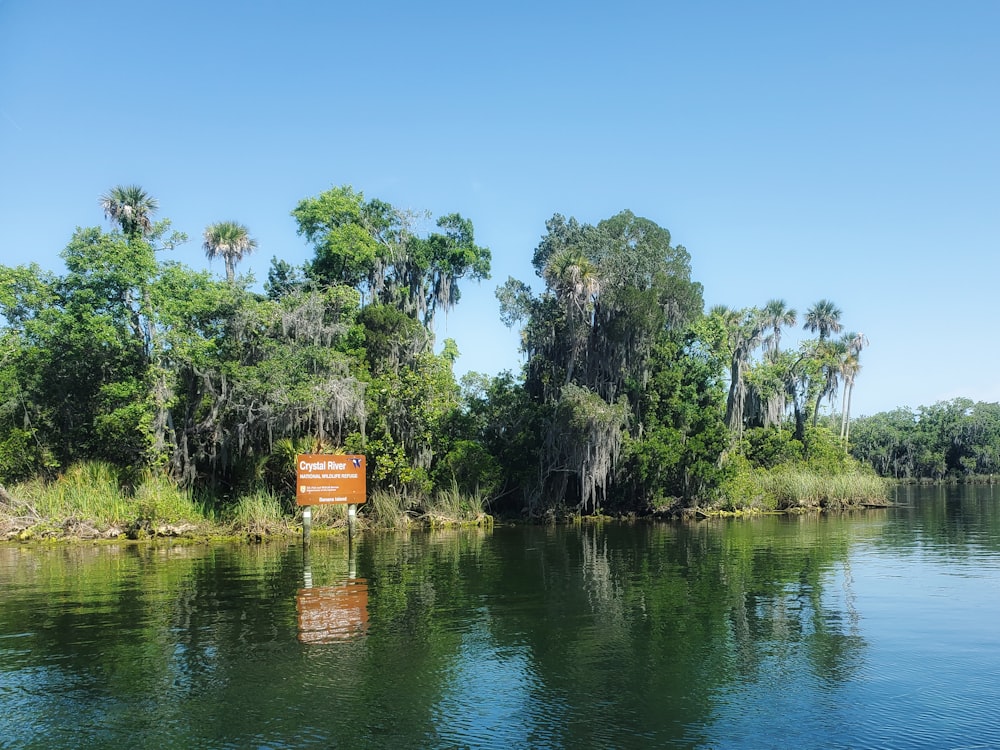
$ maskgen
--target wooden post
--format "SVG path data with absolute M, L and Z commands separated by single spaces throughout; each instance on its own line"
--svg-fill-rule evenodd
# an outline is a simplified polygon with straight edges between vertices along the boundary
M 303 506 L 303 544 L 308 544 L 310 540 L 311 522 L 311 506 Z

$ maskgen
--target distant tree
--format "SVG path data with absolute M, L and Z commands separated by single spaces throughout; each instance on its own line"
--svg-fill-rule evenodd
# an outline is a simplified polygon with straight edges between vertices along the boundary
M 235 282 L 235 267 L 245 256 L 253 252 L 257 247 L 257 241 L 249 236 L 249 231 L 246 226 L 235 221 L 223 221 L 208 226 L 204 233 L 203 248 L 209 261 L 220 256 L 224 260 L 227 279 L 231 284 Z
M 277 300 L 304 286 L 305 280 L 301 273 L 301 269 L 285 261 L 273 256 L 266 280 L 264 284 L 265 291 L 270 299 Z
M 108 220 L 117 225 L 129 239 L 142 237 L 150 233 L 153 227 L 152 217 L 158 210 L 158 201 L 139 186 L 134 184 L 116 186 L 100 197 L 100 204 Z
M 781 299 L 772 299 L 767 302 L 763 309 L 763 321 L 766 326 L 771 328 L 772 332 L 764 340 L 769 360 L 775 361 L 780 353 L 781 327 L 786 326 L 794 326 L 797 321 L 797 311 L 787 307 L 785 301 Z
M 850 416 L 851 400 L 855 379 L 861 368 L 859 357 L 861 351 L 869 345 L 868 338 L 862 333 L 846 333 L 843 338 L 846 348 L 846 354 L 841 365 L 841 376 L 844 382 L 844 393 L 842 407 L 841 438 L 846 444 L 849 440 L 850 430 Z
M 556 214 L 546 224 L 546 232 L 536 248 L 531 262 L 546 288 L 537 296 L 522 282 L 510 278 L 497 292 L 503 321 L 510 326 L 522 322 L 522 347 L 526 356 L 525 389 L 537 407 L 538 424 L 542 430 L 538 476 L 525 494 L 530 511 L 537 511 L 539 501 L 596 509 L 613 497 L 619 504 L 640 505 L 643 499 L 625 499 L 617 486 L 623 446 L 631 439 L 629 488 L 652 492 L 654 476 L 682 477 L 692 458 L 681 449 L 671 470 L 658 474 L 647 469 L 658 453 L 645 451 L 634 439 L 646 434 L 648 416 L 664 426 L 658 441 L 673 450 L 688 434 L 672 425 L 678 400 L 645 399 L 649 384 L 667 360 L 652 357 L 658 347 L 677 336 L 702 313 L 702 286 L 690 280 L 690 256 L 681 245 L 672 245 L 669 231 L 650 220 L 625 210 L 592 226 Z M 687 487 L 708 485 L 692 481 Z
M 819 367 L 820 376 L 817 382 L 816 397 L 812 420 L 813 427 L 817 426 L 820 404 L 824 398 L 829 398 L 832 403 L 836 396 L 841 375 L 844 370 L 845 362 L 850 355 L 849 348 L 843 340 L 831 341 L 821 339 L 813 349 L 813 353 L 817 360 Z
M 595 301 L 600 292 L 601 284 L 596 265 L 579 250 L 574 248 L 565 248 L 550 256 L 542 274 L 548 286 L 554 293 L 562 308 L 568 342 L 565 383 L 571 383 L 575 364 L 591 330 Z
M 803 328 L 811 332 L 818 332 L 820 341 L 825 341 L 831 334 L 838 333 L 843 329 L 840 320 L 842 312 L 832 301 L 823 298 L 807 311 Z

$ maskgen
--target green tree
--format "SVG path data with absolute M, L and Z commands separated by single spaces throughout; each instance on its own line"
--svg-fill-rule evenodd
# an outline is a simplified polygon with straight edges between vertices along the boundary
M 381 200 L 369 200 L 349 186 L 342 186 L 301 201 L 292 213 L 299 225 L 299 232 L 315 247 L 315 256 L 307 267 L 307 274 L 320 284 L 343 284 L 358 288 L 367 304 L 378 302 L 393 306 L 431 330 L 437 310 L 449 311 L 460 299 L 459 280 L 466 277 L 478 280 L 489 278 L 491 255 L 489 249 L 476 244 L 472 223 L 456 213 L 443 216 L 436 221 L 437 231 L 420 237 L 414 225 L 427 216 L 400 210 Z
M 301 200 L 291 213 L 298 225 L 298 233 L 314 246 L 315 256 L 305 269 L 310 277 L 323 284 L 342 284 L 360 289 L 367 295 L 362 301 L 370 301 L 381 287 L 385 271 L 397 249 L 405 244 L 409 235 L 409 216 L 378 200 L 366 201 L 363 194 L 355 191 L 350 185 L 332 188 L 315 197 Z
M 248 228 L 244 225 L 235 221 L 222 221 L 209 225 L 205 230 L 203 236 L 203 248 L 209 261 L 221 256 L 224 262 L 227 281 L 231 284 L 235 282 L 235 267 L 245 256 L 256 250 L 257 242 L 254 238 L 250 237 Z
M 568 342 L 565 383 L 571 382 L 575 364 L 592 328 L 595 303 L 600 291 L 601 283 L 596 265 L 578 249 L 565 248 L 550 256 L 541 275 L 561 306 Z
M 816 390 L 815 403 L 812 419 L 812 425 L 816 428 L 821 403 L 824 398 L 828 398 L 832 403 L 836 396 L 839 385 L 839 379 L 844 370 L 845 362 L 850 355 L 849 349 L 845 341 L 833 341 L 820 339 L 813 351 L 814 355 L 817 359 L 820 373 Z
M 95 228 L 78 230 L 62 254 L 69 271 L 62 278 L 41 272 L 37 266 L 2 269 L 4 293 L 0 295 L 1 311 L 8 324 L 4 337 L 9 357 L 6 361 L 10 417 L 17 415 L 39 450 L 39 460 L 60 465 L 84 458 L 104 458 L 125 464 L 148 461 L 150 414 L 148 379 L 150 328 L 139 300 L 149 274 L 150 253 L 137 252 L 144 244 L 140 239 L 129 243 L 121 233 L 106 234 Z
M 526 496 L 532 511 L 540 509 L 536 499 L 545 497 L 548 503 L 595 509 L 618 495 L 614 485 L 624 442 L 630 434 L 641 435 L 646 427 L 638 413 L 644 387 L 654 375 L 653 352 L 666 336 L 677 334 L 702 312 L 701 286 L 690 280 L 690 257 L 684 247 L 671 245 L 670 232 L 649 220 L 624 211 L 593 226 L 556 215 L 546 223 L 546 232 L 533 253 L 533 264 L 546 289 L 536 297 L 525 283 L 510 278 L 498 291 L 503 321 L 510 325 L 522 324 L 522 348 L 526 355 L 525 388 L 543 415 L 544 428 L 538 474 Z
M 266 293 L 270 299 L 277 300 L 304 286 L 305 280 L 301 273 L 301 269 L 272 255 L 271 263 L 264 286 Z
M 730 362 L 729 388 L 726 404 L 725 422 L 735 439 L 739 439 L 743 431 L 747 397 L 747 374 L 752 354 L 762 340 L 766 327 L 773 324 L 759 308 L 749 308 L 741 310 L 733 310 L 719 305 L 710 310 L 709 315 L 718 318 L 726 334 L 726 341 Z
M 796 325 L 797 319 L 797 312 L 792 308 L 788 308 L 784 300 L 780 299 L 772 299 L 767 302 L 762 311 L 764 325 L 773 331 L 764 339 L 768 358 L 772 361 L 776 360 L 781 351 L 780 347 L 781 331 L 782 327 Z
M 714 499 L 722 476 L 718 458 L 728 445 L 728 435 L 724 421 L 724 391 L 721 379 L 717 377 L 718 367 L 692 328 L 682 335 L 663 338 L 654 349 L 649 379 L 640 393 L 637 414 L 643 430 L 630 432 L 626 438 L 618 499 L 620 507 L 643 512 L 662 505 L 707 503 Z
M 811 332 L 818 332 L 820 341 L 825 341 L 832 334 L 838 333 L 843 329 L 840 320 L 842 312 L 831 300 L 823 299 L 807 310 L 804 324 L 804 328 Z
M 100 203 L 106 217 L 119 228 L 126 237 L 131 240 L 151 234 L 153 227 L 152 217 L 158 211 L 158 201 L 138 185 L 117 185 L 101 196 Z
M 864 333 L 849 333 L 844 335 L 843 340 L 846 350 L 846 355 L 841 362 L 840 375 L 844 382 L 844 395 L 842 405 L 841 438 L 846 445 L 849 441 L 850 433 L 850 417 L 851 401 L 855 380 L 861 368 L 859 360 L 860 352 L 870 344 Z

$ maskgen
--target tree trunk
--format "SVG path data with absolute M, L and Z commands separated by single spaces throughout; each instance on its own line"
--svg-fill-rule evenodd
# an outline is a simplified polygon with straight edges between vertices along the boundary
M 845 447 L 849 444 L 850 422 L 851 399 L 853 391 L 853 382 L 847 385 L 846 400 L 845 422 L 844 437 Z

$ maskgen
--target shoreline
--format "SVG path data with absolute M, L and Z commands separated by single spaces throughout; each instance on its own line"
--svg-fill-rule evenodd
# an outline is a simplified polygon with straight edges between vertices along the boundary
M 188 522 L 124 528 L 116 524 L 103 529 L 95 522 L 73 518 L 60 522 L 53 519 L 40 519 L 29 525 L 11 523 L 11 519 L 0 512 L 0 544 L 20 545 L 27 544 L 127 543 L 132 544 L 200 544 L 223 543 L 263 544 L 273 541 L 291 541 L 302 537 L 301 519 L 287 518 L 282 526 L 262 530 L 239 529 L 209 521 L 198 523 Z M 896 503 L 886 500 L 871 500 L 835 507 L 804 506 L 773 510 L 750 507 L 735 510 L 695 508 L 663 509 L 641 514 L 597 515 L 582 515 L 569 512 L 526 519 L 485 516 L 475 520 L 414 518 L 405 524 L 390 527 L 361 519 L 357 533 L 374 534 L 392 532 L 492 528 L 498 526 L 546 525 L 565 526 L 592 524 L 688 523 L 716 519 L 746 519 L 767 516 L 782 516 L 867 511 L 897 507 Z M 315 538 L 331 538 L 348 534 L 347 524 L 339 523 L 328 526 L 313 527 L 310 535 Z

